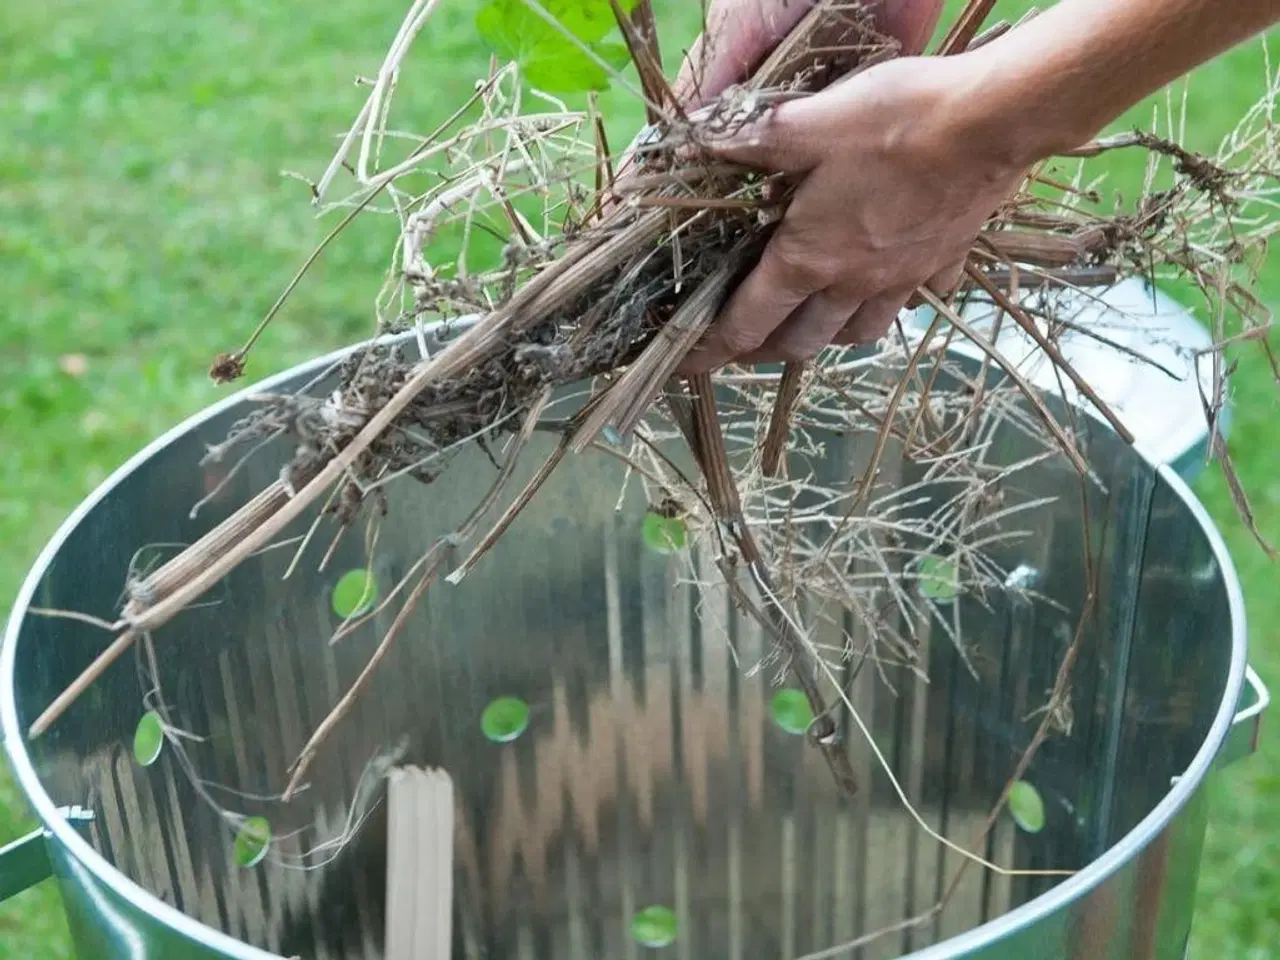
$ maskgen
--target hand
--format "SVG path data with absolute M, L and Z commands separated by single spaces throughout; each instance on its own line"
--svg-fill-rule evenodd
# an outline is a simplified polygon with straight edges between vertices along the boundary
M 672 91 L 686 108 L 697 108 L 716 98 L 728 87 L 745 79 L 816 4 L 816 0 L 713 0 L 708 9 L 704 34 L 697 39 L 683 63 Z M 878 29 L 901 42 L 904 53 L 916 54 L 922 51 L 940 16 L 945 0 L 875 0 L 872 7 Z
M 981 102 L 981 77 L 968 56 L 897 59 L 872 68 L 811 97 L 779 105 L 757 121 L 708 146 L 723 158 L 801 178 L 793 199 L 755 268 L 735 291 L 702 344 L 684 360 L 682 373 L 702 373 L 732 361 L 748 363 L 809 360 L 830 344 L 866 342 L 882 337 L 918 286 L 926 285 L 943 297 L 955 286 L 979 229 L 1020 184 L 1026 168 L 1023 159 L 1005 155 L 965 119 L 974 112 L 967 104 Z

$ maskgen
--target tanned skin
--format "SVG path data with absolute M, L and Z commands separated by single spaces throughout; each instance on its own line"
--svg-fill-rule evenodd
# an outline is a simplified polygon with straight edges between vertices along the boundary
M 685 373 L 705 372 L 727 363 L 807 360 L 832 343 L 868 342 L 882 336 L 919 285 L 945 295 L 956 283 L 981 224 L 1014 192 L 1028 166 L 1087 142 L 1123 112 L 1175 79 L 1280 21 L 1280 0 L 1061 0 L 1035 18 L 976 50 L 947 58 L 917 56 L 937 26 L 943 0 L 880 0 L 876 12 L 881 29 L 901 40 L 907 55 L 872 68 L 814 96 L 780 105 L 712 147 L 726 159 L 802 178 L 795 196 L 758 264 L 732 296 L 712 329 L 681 367 Z M 745 76 L 812 6 L 811 0 L 717 0 L 709 11 L 706 32 L 693 47 L 677 79 L 677 92 L 690 104 L 704 103 Z

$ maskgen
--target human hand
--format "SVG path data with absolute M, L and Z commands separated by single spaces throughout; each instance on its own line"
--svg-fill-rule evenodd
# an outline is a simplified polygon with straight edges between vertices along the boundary
M 792 30 L 816 4 L 816 0 L 713 0 L 707 11 L 704 33 L 698 37 L 685 59 L 673 87 L 673 92 L 684 107 L 694 109 L 715 99 L 731 85 L 743 81 Z M 945 0 L 879 0 L 867 6 L 872 10 L 878 30 L 899 41 L 905 54 L 920 54 L 937 24 Z
M 901 58 L 871 68 L 810 97 L 778 105 L 753 123 L 708 143 L 710 150 L 725 159 L 790 175 L 801 180 L 758 264 L 734 292 L 703 342 L 682 363 L 682 373 L 703 373 L 732 361 L 748 363 L 809 360 L 830 344 L 866 342 L 882 337 L 918 286 L 927 286 L 943 297 L 955 286 L 979 229 L 1020 184 L 1029 160 L 1002 149 L 970 105 L 981 102 L 981 75 L 968 54 L 956 57 Z

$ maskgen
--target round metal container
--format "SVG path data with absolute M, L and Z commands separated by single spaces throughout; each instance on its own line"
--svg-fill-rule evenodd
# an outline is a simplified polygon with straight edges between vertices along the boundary
M 253 799 L 278 793 L 303 742 L 364 665 L 389 622 L 389 614 L 332 647 L 334 581 L 365 562 L 358 536 L 342 541 L 324 573 L 305 562 L 284 582 L 290 549 L 261 553 L 155 635 L 165 701 L 195 739 L 185 745 L 199 775 L 240 792 L 214 794 L 225 805 L 272 818 L 273 854 L 249 870 L 234 864 L 229 827 L 197 793 L 170 745 L 146 768 L 130 750 L 144 691 L 133 660 L 119 661 L 44 737 L 28 742 L 25 727 L 107 642 L 91 624 L 30 614 L 29 607 L 66 607 L 112 618 L 131 557 L 146 543 L 190 543 L 277 475 L 279 457 L 257 456 L 194 521 L 188 509 L 225 476 L 195 463 L 249 406 L 239 393 L 157 440 L 104 483 L 56 533 L 16 598 L 0 661 L 0 722 L 13 768 L 43 827 L 0 855 L 1 894 L 50 870 L 57 877 L 82 958 L 381 958 L 387 910 L 387 805 L 351 810 L 363 772 L 392 745 L 400 762 L 443 767 L 455 786 L 451 957 L 473 958 L 888 958 L 1180 958 L 1187 942 L 1206 816 L 1205 780 L 1223 759 L 1249 753 L 1265 693 L 1246 701 L 1245 618 L 1236 575 L 1218 532 L 1172 468 L 1152 465 L 1103 427 L 1092 427 L 1086 449 L 1103 485 L 1086 498 L 1070 466 L 1047 462 L 1021 475 L 1015 496 L 1059 498 L 1020 521 L 1030 535 L 996 559 L 1052 602 L 1027 603 L 1018 592 L 958 600 L 972 673 L 940 631 L 923 645 L 928 685 L 887 667 L 896 694 L 870 669 L 853 678 L 851 695 L 896 776 L 929 829 L 968 847 L 1026 747 L 1090 592 L 1095 596 L 1066 714 L 1025 775 L 1045 802 L 1044 829 L 1030 834 L 1002 816 L 981 853 L 1020 870 L 1074 869 L 1070 878 L 968 870 L 942 913 L 902 926 L 938 901 L 961 862 L 909 817 L 856 730 L 844 739 L 864 789 L 852 802 L 838 794 L 817 752 L 770 718 L 776 668 L 745 669 L 767 651 L 761 631 L 728 608 L 699 609 L 679 559 L 647 550 L 640 533 L 646 506 L 634 492 L 619 502 L 622 468 L 609 457 L 570 458 L 486 560 L 457 586 L 437 583 L 414 613 L 363 695 L 319 753 L 306 792 L 288 806 Z M 427 542 L 455 525 L 493 479 L 493 465 L 473 450 L 428 488 L 406 483 L 393 490 L 373 572 L 384 588 L 399 579 Z M 530 705 L 528 728 L 508 743 L 492 742 L 480 729 L 485 706 L 507 695 Z M 655 904 L 673 911 L 679 929 L 669 946 L 644 947 L 632 936 L 635 913 Z M 298 852 L 358 819 L 361 827 L 330 863 Z M 330 367 L 325 357 L 254 389 L 293 390 Z M 1027 439 L 1012 429 L 995 443 L 1009 463 L 1027 455 Z M 861 454 L 830 437 L 834 468 Z M 854 950 L 840 945 L 895 924 L 898 930 Z M 1086 539 L 1098 565 L 1093 585 L 1083 577 Z M 554 440 L 536 435 L 526 474 Z M 859 625 L 830 623 L 831 642 Z

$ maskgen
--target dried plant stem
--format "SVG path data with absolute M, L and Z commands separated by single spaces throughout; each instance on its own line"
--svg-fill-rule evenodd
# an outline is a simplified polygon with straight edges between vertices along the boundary
M 458 583 L 497 542 L 512 523 L 533 499 L 569 451 L 569 440 L 566 434 L 556 448 L 496 522 L 492 528 L 459 567 L 446 577 L 447 581 L 454 584 Z
M 288 802 L 295 795 L 321 744 L 349 711 L 381 661 L 394 643 L 407 619 L 435 579 L 444 561 L 444 555 L 440 554 L 429 566 L 405 600 L 394 621 L 388 628 L 379 644 L 358 676 L 343 696 L 312 734 L 292 766 L 290 779 L 282 795 L 282 800 Z M 432 551 L 440 551 L 443 547 L 438 544 Z
M 118 620 L 113 622 L 78 611 L 33 606 L 28 608 L 28 612 L 35 615 L 44 617 L 76 620 L 102 629 L 113 633 L 125 626 L 123 622 Z
M 815 658 L 806 646 L 799 630 L 781 605 L 766 563 L 743 515 L 738 491 L 728 465 L 711 376 L 700 374 L 688 379 L 692 397 L 695 452 L 708 486 L 708 494 L 716 513 L 740 551 L 743 559 L 764 600 L 764 616 L 760 621 L 774 636 L 788 660 L 788 667 L 810 704 L 814 720 L 808 732 L 810 739 L 822 752 L 840 789 L 849 797 L 857 795 L 858 783 L 847 754 L 839 740 L 835 723 L 828 710 L 815 667 Z M 731 568 L 724 572 L 729 582 L 736 582 Z
M 106 669 L 132 647 L 140 633 L 132 629 L 126 629 L 65 689 L 59 694 L 29 728 L 28 737 L 33 739 L 41 735 L 50 726 L 104 673 Z
M 762 449 L 762 470 L 766 476 L 775 477 L 779 475 L 791 429 L 791 423 L 797 402 L 800 398 L 803 381 L 808 369 L 808 363 L 787 363 L 779 383 Z
M 686 300 L 639 357 L 609 389 L 605 397 L 585 420 L 572 442 L 573 452 L 580 452 L 593 442 L 600 431 L 608 424 L 614 424 L 621 435 L 626 436 L 632 431 L 683 358 L 711 324 L 738 263 L 735 257 L 711 272 Z
M 346 473 L 357 459 L 430 383 L 468 369 L 496 345 L 517 320 L 530 325 L 552 307 L 545 292 L 558 279 L 558 292 L 574 295 L 659 233 L 667 214 L 650 214 L 639 217 L 627 229 L 599 246 L 579 245 L 574 256 L 567 256 L 530 283 L 505 307 L 475 326 L 431 360 L 421 365 L 385 406 L 376 412 L 352 441 L 331 460 L 293 498 L 287 498 L 284 485 L 278 481 L 191 548 L 190 547 L 163 568 L 191 574 L 154 604 L 129 613 L 130 629 L 118 639 L 42 713 L 28 734 L 32 739 L 43 733 L 110 663 L 132 644 L 131 634 L 154 630 L 169 620 L 234 569 L 246 557 L 264 546 Z M 210 546 L 202 545 L 215 534 Z M 215 555 L 213 547 L 224 549 Z
M 1067 376 L 1081 393 L 1089 400 L 1127 444 L 1133 444 L 1135 439 L 1132 433 L 1096 392 L 1064 357 L 1056 345 L 1038 329 L 1034 321 L 1016 304 L 970 263 L 965 268 L 967 274 L 1005 311 L 1009 314 L 1028 336 L 1032 338 L 1059 370 Z
M 1064 454 L 1081 475 L 1089 475 L 1090 471 L 1073 443 L 1045 405 L 1039 393 L 1021 374 L 989 341 L 970 326 L 948 305 L 927 288 L 921 287 L 918 292 L 922 299 L 955 326 L 998 365 L 1020 389 L 1059 444 Z
M 996 0 L 970 0 L 955 21 L 939 47 L 938 54 L 942 56 L 948 56 L 960 53 L 968 49 L 996 5 Z

